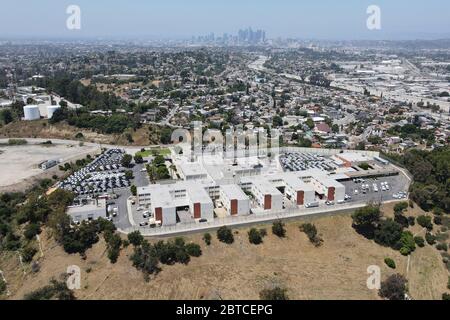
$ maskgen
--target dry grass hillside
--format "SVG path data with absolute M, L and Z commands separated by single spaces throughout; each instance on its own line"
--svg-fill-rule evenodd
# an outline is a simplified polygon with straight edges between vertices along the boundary
M 78 133 L 82 133 L 84 137 L 83 141 L 107 144 L 133 145 L 140 146 L 159 144 L 159 139 L 160 127 L 145 125 L 132 133 L 133 142 L 130 143 L 124 134 L 112 135 L 101 134 L 90 130 L 77 128 L 64 123 L 50 124 L 47 120 L 29 121 L 17 121 L 4 126 L 0 127 L 0 138 L 7 138 L 11 137 L 16 138 L 34 138 L 75 140 Z
M 275 284 L 287 287 L 290 299 L 378 299 L 377 292 L 366 288 L 367 270 L 368 265 L 380 265 L 383 279 L 395 271 L 407 276 L 412 297 L 416 299 L 438 299 L 445 290 L 448 273 L 437 250 L 430 246 L 417 249 L 411 259 L 408 273 L 406 272 L 408 259 L 397 252 L 380 246 L 356 233 L 352 228 L 350 216 L 321 217 L 313 221 L 324 240 L 323 246 L 316 248 L 310 243 L 305 234 L 300 232 L 298 227 L 301 222 L 288 222 L 287 227 L 287 238 L 280 239 L 271 234 L 270 225 L 260 227 L 267 228 L 268 234 L 262 245 L 254 246 L 248 242 L 247 229 L 235 230 L 235 242 L 231 245 L 220 243 L 213 233 L 213 242 L 208 248 L 202 240 L 202 235 L 192 235 L 184 239 L 201 244 L 203 255 L 198 258 L 192 258 L 188 265 L 162 266 L 162 272 L 148 282 L 143 281 L 143 274 L 132 267 L 129 257 L 133 248 L 123 249 L 116 265 L 110 264 L 105 253 L 105 244 L 100 242 L 87 252 L 87 259 L 83 260 L 77 255 L 68 255 L 46 234 L 41 235 L 44 257 L 40 258 L 41 271 L 33 275 L 28 269 L 25 276 L 15 255 L 3 256 L 0 260 L 0 269 L 3 270 L 8 281 L 12 299 L 21 299 L 26 293 L 46 285 L 52 277 L 56 278 L 65 271 L 68 266 L 74 264 L 80 266 L 82 273 L 82 288 L 76 292 L 77 299 L 258 299 L 260 290 Z M 386 256 L 394 259 L 398 268 L 394 271 L 389 269 L 384 263 Z M 407 213 L 415 215 L 420 213 L 416 208 Z M 383 211 L 389 212 L 389 207 Z

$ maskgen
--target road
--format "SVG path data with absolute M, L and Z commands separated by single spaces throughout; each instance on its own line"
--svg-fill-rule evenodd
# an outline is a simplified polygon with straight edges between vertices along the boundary
M 118 215 L 112 219 L 117 228 L 121 229 L 125 229 L 131 227 L 134 221 L 130 221 L 128 213 L 130 208 L 128 202 L 127 204 L 128 198 L 132 196 L 131 192 L 129 188 L 118 190 L 115 192 L 119 197 L 114 200 L 109 201 L 115 203 L 111 205 L 118 208 Z M 131 183 L 137 187 L 141 187 L 149 185 L 150 182 L 146 171 L 140 171 L 144 169 L 146 164 L 135 164 L 132 169 L 134 178 Z
M 293 209 L 282 212 L 263 214 L 255 214 L 237 217 L 227 217 L 204 223 L 193 222 L 188 224 L 179 224 L 175 226 L 167 226 L 162 228 L 134 227 L 123 229 L 119 229 L 120 232 L 127 234 L 136 230 L 140 231 L 142 235 L 150 237 L 169 237 L 196 233 L 200 233 L 215 230 L 223 226 L 234 227 L 244 227 L 250 225 L 255 225 L 269 223 L 279 220 L 294 220 L 302 218 L 324 216 L 340 214 L 348 214 L 359 208 L 365 207 L 368 203 L 352 203 L 348 204 L 331 206 L 324 205 L 318 208 L 310 209 Z M 403 200 L 390 200 L 383 203 L 399 202 Z

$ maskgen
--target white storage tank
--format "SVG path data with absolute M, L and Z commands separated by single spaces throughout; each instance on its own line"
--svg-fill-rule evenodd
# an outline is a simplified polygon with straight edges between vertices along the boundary
M 39 107 L 36 105 L 27 105 L 23 107 L 24 113 L 24 120 L 36 120 L 40 119 L 40 114 Z
M 47 107 L 47 118 L 50 119 L 51 119 L 55 111 L 61 107 L 58 105 L 52 105 Z

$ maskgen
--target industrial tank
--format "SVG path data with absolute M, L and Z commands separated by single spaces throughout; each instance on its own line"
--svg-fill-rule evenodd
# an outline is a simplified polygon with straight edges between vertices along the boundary
M 24 120 L 36 120 L 40 119 L 40 114 L 39 107 L 36 105 L 28 105 L 23 107 L 24 113 Z

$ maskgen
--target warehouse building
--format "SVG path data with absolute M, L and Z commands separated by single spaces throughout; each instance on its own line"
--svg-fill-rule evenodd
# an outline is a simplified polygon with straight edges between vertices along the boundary
M 81 205 L 68 207 L 67 214 L 71 217 L 72 221 L 76 223 L 80 223 L 84 221 L 90 221 L 95 220 L 99 218 L 107 218 L 107 212 L 106 199 L 93 199 L 87 204 Z

